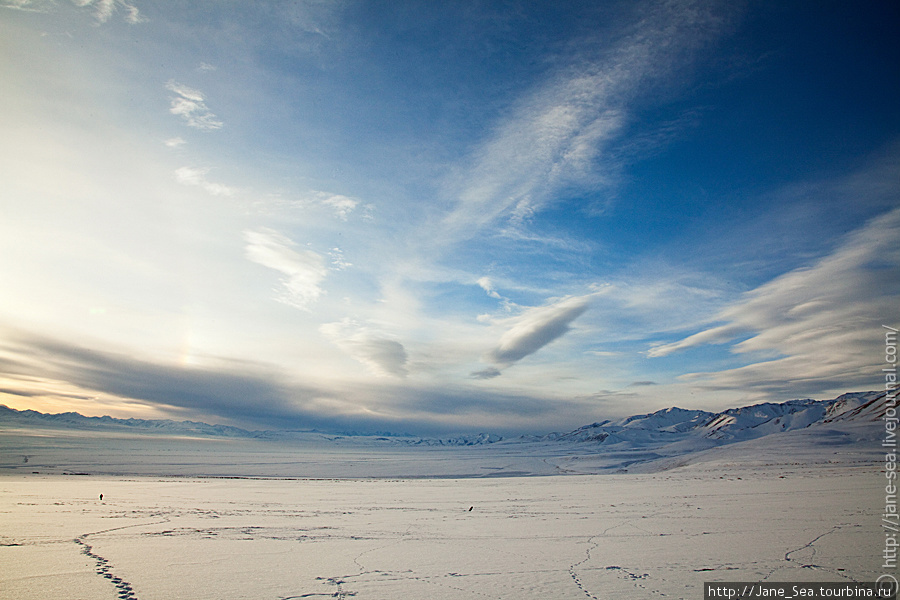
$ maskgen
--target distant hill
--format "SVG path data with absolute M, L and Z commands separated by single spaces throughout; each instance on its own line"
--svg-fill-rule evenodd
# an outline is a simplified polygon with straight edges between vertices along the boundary
M 362 441 L 396 443 L 407 445 L 442 446 L 467 446 L 488 444 L 503 440 L 501 436 L 485 433 L 455 436 L 447 438 L 425 438 L 388 432 L 363 433 L 355 432 L 323 432 L 315 430 L 292 431 L 288 430 L 248 430 L 233 426 L 208 424 L 203 422 L 128 418 L 121 419 L 108 416 L 88 417 L 75 412 L 51 414 L 30 410 L 15 410 L 0 404 L 0 428 L 51 429 L 90 431 L 125 432 L 176 436 L 273 440 L 286 440 L 316 442 L 335 442 L 347 439 L 358 439 Z
M 75 412 L 49 414 L 31 410 L 18 411 L 0 404 L 0 427 L 9 427 L 54 428 L 85 430 L 103 430 L 136 431 L 168 434 L 228 437 L 257 437 L 261 432 L 252 432 L 236 427 L 221 425 L 211 425 L 206 423 L 189 421 L 134 419 L 136 418 L 120 419 L 107 416 L 97 417 L 87 417 Z

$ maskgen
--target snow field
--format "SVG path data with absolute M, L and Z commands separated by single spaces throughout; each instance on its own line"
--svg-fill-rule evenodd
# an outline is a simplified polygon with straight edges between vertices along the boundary
M 13 475 L 0 477 L 0 599 L 17 599 L 287 599 L 326 597 L 369 599 L 570 598 L 701 598 L 703 581 L 810 580 L 873 580 L 880 574 L 882 474 L 873 469 L 821 466 L 786 470 L 675 471 L 651 475 L 556 476 L 473 479 L 350 479 L 346 480 L 165 478 L 140 477 Z

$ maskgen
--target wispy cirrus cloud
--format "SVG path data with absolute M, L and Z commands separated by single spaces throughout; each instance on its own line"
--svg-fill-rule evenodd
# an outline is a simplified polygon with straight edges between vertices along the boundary
M 310 306 L 324 293 L 321 284 L 327 274 L 324 257 L 311 250 L 298 250 L 294 242 L 285 236 L 273 230 L 262 228 L 261 229 L 244 231 L 245 253 L 249 260 L 279 272 L 284 276 L 281 280 L 281 286 L 275 299 L 279 301 L 302 310 L 310 310 Z
M 118 10 L 123 10 L 125 14 L 124 20 L 131 24 L 136 24 L 146 20 L 140 13 L 137 7 L 125 0 L 71 0 L 75 6 L 85 8 L 93 8 L 95 17 L 99 23 L 107 23 Z M 46 12 L 51 9 L 55 3 L 51 0 L 2 0 L 0 6 L 22 10 Z
M 256 200 L 254 205 L 257 210 L 265 213 L 278 215 L 282 218 L 291 218 L 301 214 L 308 217 L 311 211 L 322 212 L 347 222 L 354 213 L 362 213 L 362 219 L 369 219 L 374 206 L 359 199 L 341 194 L 314 189 L 302 192 L 290 197 L 284 197 L 279 194 Z
M 728 344 L 741 337 L 745 339 L 733 345 L 732 352 L 749 356 L 757 361 L 736 369 L 687 375 L 683 378 L 701 386 L 717 389 L 759 390 L 770 393 L 816 393 L 871 384 L 869 371 L 879 354 L 883 325 L 896 326 L 896 310 L 900 302 L 900 209 L 894 209 L 874 219 L 850 235 L 830 254 L 807 268 L 795 269 L 749 292 L 716 315 L 711 326 L 683 339 L 651 348 L 647 354 L 651 357 L 660 357 L 710 344 Z
M 339 194 L 330 194 L 323 192 L 315 192 L 315 195 L 320 203 L 334 210 L 338 217 L 342 220 L 346 221 L 351 212 L 355 210 L 359 204 L 358 200 Z
M 170 113 L 180 117 L 188 126 L 205 131 L 219 130 L 224 124 L 206 105 L 204 94 L 198 90 L 189 87 L 170 79 L 165 88 L 177 95 L 171 98 Z
M 486 292 L 489 297 L 497 299 L 501 299 L 502 298 L 495 288 L 493 281 L 488 277 L 485 276 L 478 279 L 476 283 Z
M 44 1 L 34 0 L 2 0 L 0 6 L 7 8 L 26 11 L 32 11 L 37 12 L 46 10 L 49 3 L 45 0 Z
M 134 24 L 145 20 L 141 15 L 137 7 L 125 0 L 72 0 L 76 5 L 84 7 L 88 6 L 94 8 L 96 18 L 102 23 L 106 22 L 121 8 L 125 13 L 125 17 L 126 22 Z
M 209 181 L 206 176 L 210 169 L 204 168 L 181 167 L 175 171 L 176 180 L 181 184 L 199 187 L 208 193 L 215 196 L 231 196 L 235 194 L 235 189 L 224 184 Z
M 458 201 L 456 208 L 445 218 L 444 224 L 454 235 L 467 237 L 471 232 L 503 218 L 514 226 L 527 220 L 570 188 L 599 189 L 612 185 L 622 167 L 611 151 L 612 145 L 624 132 L 631 119 L 629 107 L 635 96 L 671 77 L 677 66 L 689 61 L 697 50 L 720 34 L 727 20 L 716 3 L 684 1 L 654 4 L 642 7 L 643 12 L 629 32 L 610 50 L 597 57 L 584 57 L 561 69 L 519 102 L 511 114 L 475 152 L 471 166 L 454 186 Z

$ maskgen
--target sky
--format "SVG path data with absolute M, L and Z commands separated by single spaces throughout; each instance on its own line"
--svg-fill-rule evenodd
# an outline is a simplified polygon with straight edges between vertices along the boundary
M 286 1 L 0 0 L 0 402 L 13 408 L 122 417 L 190 419 L 252 428 L 431 434 L 476 432 L 543 433 L 673 406 L 709 410 L 882 388 L 886 326 L 900 328 L 900 6 L 895 2 L 572 1 Z

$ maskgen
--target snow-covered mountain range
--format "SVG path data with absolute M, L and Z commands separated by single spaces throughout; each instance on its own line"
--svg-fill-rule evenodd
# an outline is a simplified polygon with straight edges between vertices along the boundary
M 0 472 L 134 474 L 245 477 L 331 477 L 346 478 L 397 477 L 491 477 L 564 474 L 652 473 L 679 468 L 730 468 L 737 464 L 752 464 L 764 471 L 794 465 L 841 465 L 867 468 L 884 459 L 885 412 L 890 403 L 886 392 L 860 392 L 820 401 L 807 399 L 753 405 L 719 412 L 674 408 L 586 425 L 570 432 L 505 438 L 489 434 L 463 435 L 446 439 L 387 434 L 330 433 L 315 431 L 250 431 L 236 427 L 184 421 L 86 417 L 76 413 L 48 414 L 0 407 Z
M 710 460 L 746 461 L 755 456 L 762 461 L 796 461 L 818 462 L 870 460 L 876 455 L 880 438 L 884 436 L 884 425 L 881 421 L 889 404 L 887 392 L 855 392 L 829 400 L 798 399 L 780 403 L 764 403 L 716 412 L 670 408 L 648 414 L 591 424 L 567 433 L 553 433 L 534 440 L 550 443 L 568 442 L 570 458 L 557 464 L 571 472 L 653 472 Z
M 550 434 L 542 439 L 564 440 L 582 442 L 601 442 L 605 445 L 613 445 L 625 442 L 631 443 L 672 442 L 686 438 L 705 439 L 720 443 L 743 441 L 771 434 L 806 428 L 818 423 L 845 422 L 854 420 L 875 421 L 882 417 L 885 408 L 886 392 L 858 392 L 845 394 L 832 400 L 797 399 L 781 403 L 765 403 L 731 409 L 718 413 L 696 410 L 688 410 L 672 407 L 648 414 L 631 416 L 620 420 L 594 423 L 564 434 Z
M 462 435 L 443 439 L 391 434 L 326 433 L 314 431 L 252 431 L 232 426 L 210 424 L 192 421 L 121 419 L 110 417 L 87 417 L 75 412 L 48 414 L 30 410 L 19 411 L 0 404 L 0 427 L 120 431 L 173 435 L 265 439 L 298 439 L 334 441 L 350 438 L 365 438 L 371 441 L 406 445 L 463 446 L 525 442 L 569 442 L 598 445 L 608 448 L 664 446 L 680 442 L 693 441 L 692 446 L 707 447 L 759 438 L 771 434 L 807 428 L 815 424 L 844 423 L 855 421 L 877 421 L 885 413 L 887 392 L 854 392 L 829 400 L 798 399 L 780 403 L 765 403 L 730 409 L 717 413 L 673 407 L 650 413 L 594 423 L 569 432 L 517 438 L 505 438 L 491 434 Z

